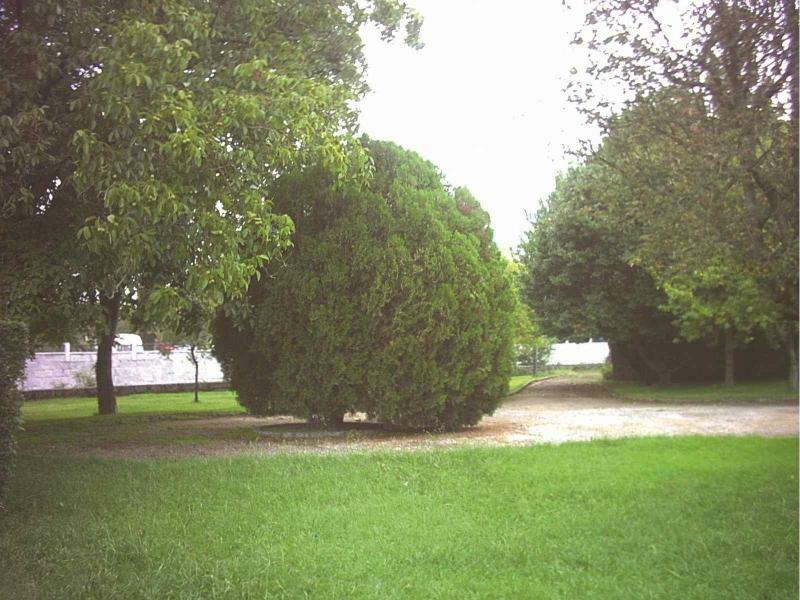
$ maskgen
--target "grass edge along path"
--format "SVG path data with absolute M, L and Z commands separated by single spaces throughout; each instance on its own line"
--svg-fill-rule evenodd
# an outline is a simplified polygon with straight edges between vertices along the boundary
M 351 598 L 715 598 L 797 598 L 797 439 L 693 438 L 633 439 L 518 448 L 490 448 L 411 453 L 253 458 L 114 460 L 22 457 L 9 500 L 9 512 L 0 517 L 0 598 L 251 598 L 276 597 Z
M 511 396 L 523 390 L 530 384 L 557 377 L 568 376 L 576 376 L 584 378 L 594 376 L 599 378 L 600 374 L 599 370 L 580 370 L 561 368 L 546 370 L 533 375 L 516 375 L 512 376 L 509 382 L 509 391 L 507 396 Z
M 665 386 L 647 385 L 626 381 L 606 381 L 605 385 L 610 392 L 618 398 L 626 400 L 657 402 L 678 404 L 685 403 L 757 403 L 766 404 L 798 402 L 798 393 L 793 391 L 785 380 L 760 381 L 737 383 L 733 386 L 726 386 L 720 383 L 710 384 L 677 384 Z

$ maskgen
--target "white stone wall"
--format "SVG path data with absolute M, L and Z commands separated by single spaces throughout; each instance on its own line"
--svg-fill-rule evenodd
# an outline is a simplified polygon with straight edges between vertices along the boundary
M 553 345 L 548 365 L 563 365 L 567 366 L 580 365 L 591 365 L 604 363 L 609 354 L 609 348 L 607 342 L 597 342 L 592 341 L 583 343 L 558 343 Z
M 114 385 L 121 386 L 194 383 L 194 367 L 188 350 L 177 349 L 166 355 L 156 351 L 140 351 L 136 352 L 114 351 L 112 365 Z M 25 376 L 21 387 L 23 391 L 80 388 L 93 387 L 96 352 L 68 352 L 58 352 L 36 353 L 35 358 L 27 360 Z M 200 353 L 199 368 L 199 379 L 202 383 L 223 381 L 223 375 L 219 364 L 208 352 Z

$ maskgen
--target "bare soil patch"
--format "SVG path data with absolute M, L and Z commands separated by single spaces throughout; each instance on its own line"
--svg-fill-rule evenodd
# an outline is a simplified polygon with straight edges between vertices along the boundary
M 366 422 L 363 415 L 352 416 L 345 430 L 330 432 L 312 429 L 290 417 L 257 418 L 246 415 L 153 421 L 146 435 L 120 440 L 113 439 L 69 441 L 32 450 L 36 453 L 57 453 L 130 458 L 165 456 L 220 456 L 244 454 L 301 453 L 331 453 L 371 450 L 410 450 L 478 445 L 509 445 L 539 443 L 556 443 L 604 438 L 662 435 L 725 435 L 798 436 L 798 405 L 690 404 L 673 405 L 626 401 L 614 398 L 596 378 L 586 377 L 559 377 L 534 383 L 508 399 L 493 415 L 485 418 L 476 426 L 455 432 L 433 433 L 400 431 Z

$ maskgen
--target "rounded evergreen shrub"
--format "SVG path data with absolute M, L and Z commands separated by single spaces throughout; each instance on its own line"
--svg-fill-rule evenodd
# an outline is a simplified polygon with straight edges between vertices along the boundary
M 290 414 L 337 426 L 346 412 L 361 411 L 382 422 L 424 429 L 449 429 L 476 423 L 484 414 L 491 413 L 506 392 L 513 361 L 511 322 L 515 300 L 502 256 L 493 241 L 487 215 L 466 189 L 447 190 L 438 169 L 415 154 L 390 143 L 371 141 L 366 146 L 374 164 L 374 174 L 368 186 L 337 186 L 323 169 L 311 169 L 283 179 L 273 192 L 274 210 L 288 214 L 295 224 L 294 246 L 280 266 L 271 265 L 249 289 L 249 320 L 233 319 L 220 314 L 215 323 L 215 350 L 242 404 L 255 414 Z
M 12 472 L 12 463 L 15 450 L 15 443 L 14 436 L 19 424 L 19 408 L 21 400 L 21 395 L 17 389 L 17 382 L 23 376 L 27 354 L 27 330 L 24 324 L 10 321 L 0 321 L 0 507 Z

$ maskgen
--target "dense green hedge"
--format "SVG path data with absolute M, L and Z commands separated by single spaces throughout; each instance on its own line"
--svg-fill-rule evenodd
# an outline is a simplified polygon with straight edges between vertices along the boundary
M 22 323 L 5 321 L 0 321 L 0 506 L 12 472 L 12 462 L 15 449 L 14 434 L 19 424 L 19 408 L 21 397 L 17 387 L 17 383 L 24 373 L 25 361 L 27 354 L 27 329 Z
M 220 316 L 215 327 L 215 349 L 242 403 L 255 414 L 291 414 L 336 425 L 346 412 L 362 411 L 383 422 L 430 429 L 448 429 L 476 423 L 483 415 L 492 412 L 506 391 L 512 364 L 511 323 L 515 300 L 503 259 L 493 241 L 487 215 L 466 189 L 447 190 L 436 167 L 415 154 L 383 141 L 367 143 L 374 165 L 374 176 L 368 187 L 336 187 L 324 170 L 312 170 L 284 179 L 274 193 L 275 210 L 291 215 L 296 227 L 294 246 L 281 267 L 273 267 L 249 290 L 253 319 L 247 327 L 236 327 L 231 319 Z

